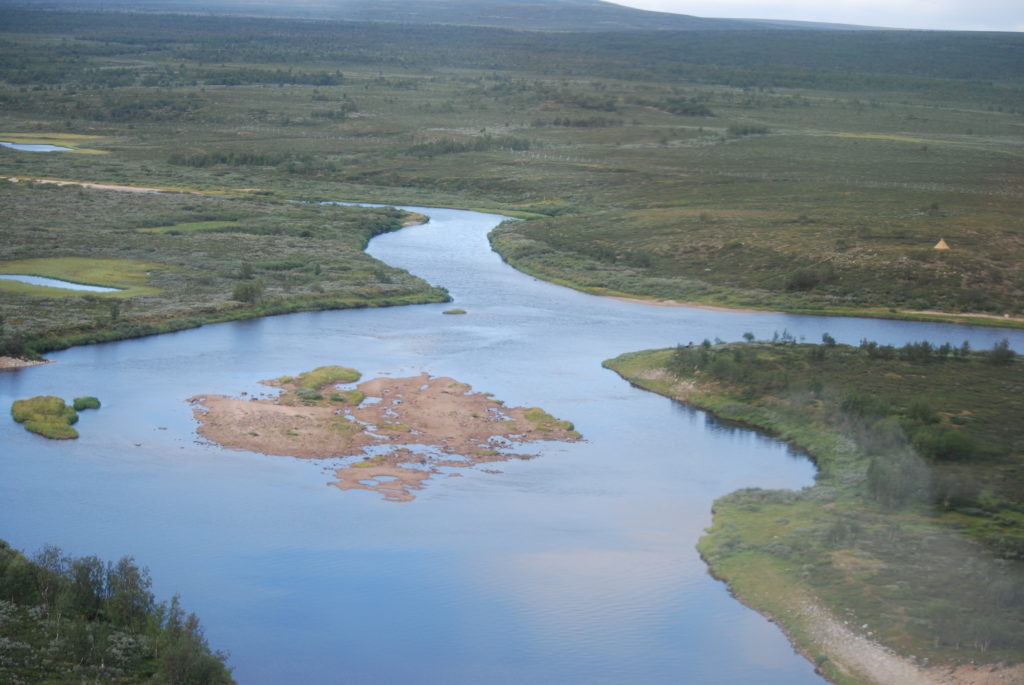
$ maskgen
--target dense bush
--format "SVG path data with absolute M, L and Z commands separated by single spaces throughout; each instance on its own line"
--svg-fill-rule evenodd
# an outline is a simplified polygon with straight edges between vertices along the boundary
M 186 614 L 177 596 L 168 602 L 157 602 L 150 590 L 152 582 L 147 570 L 138 566 L 130 556 L 107 564 L 95 556 L 73 558 L 54 547 L 44 547 L 32 561 L 0 540 L 0 613 L 3 617 L 4 658 L 0 659 L 0 682 L 91 682 L 160 683 L 179 685 L 226 685 L 233 682 L 223 654 L 210 650 L 196 614 Z
M 98 398 L 89 396 L 75 398 L 73 401 L 73 406 L 76 411 L 81 411 L 87 409 L 100 409 L 101 404 Z
M 930 458 L 949 461 L 965 461 L 981 454 L 979 440 L 972 435 L 958 428 L 939 426 L 922 427 L 915 432 L 912 437 L 912 444 L 924 455 Z

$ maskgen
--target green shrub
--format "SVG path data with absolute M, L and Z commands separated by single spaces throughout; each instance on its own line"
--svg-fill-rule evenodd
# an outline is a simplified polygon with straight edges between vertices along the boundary
M 330 394 L 330 401 L 335 402 L 348 403 L 354 405 L 359 405 L 365 398 L 365 393 L 359 390 L 351 390 L 346 392 L 334 392 Z
M 816 270 L 807 268 L 800 268 L 790 274 L 787 278 L 785 286 L 787 291 L 804 291 L 811 290 L 820 283 L 820 279 Z
M 907 416 L 911 419 L 920 423 L 927 424 L 931 424 L 938 423 L 940 419 L 936 412 L 926 400 L 921 399 L 917 399 L 912 402 L 907 411 Z
M 1008 339 L 1005 338 L 995 344 L 992 349 L 988 353 L 988 361 L 993 364 L 1008 364 L 1014 361 L 1016 354 L 1014 350 L 1010 349 Z
M 298 378 L 298 387 L 314 390 L 321 388 L 328 384 L 357 382 L 361 377 L 361 372 L 345 367 L 332 365 L 319 367 L 307 372 L 301 373 Z
M 940 426 L 927 426 L 920 429 L 914 433 L 912 443 L 923 455 L 935 459 L 957 461 L 971 459 L 979 454 L 979 444 L 976 438 L 960 429 Z
M 885 401 L 873 396 L 854 392 L 850 392 L 845 395 L 841 401 L 840 406 L 842 410 L 856 417 L 884 416 L 889 413 L 889 406 Z
M 300 387 L 295 391 L 298 398 L 305 403 L 314 403 L 323 399 L 323 395 L 313 389 Z
M 241 281 L 235 285 L 230 299 L 249 304 L 255 304 L 262 300 L 264 289 L 260 280 L 249 280 L 247 281 Z
M 77 411 L 81 411 L 85 409 L 100 409 L 101 404 L 97 397 L 89 396 L 75 398 L 73 401 L 73 408 Z

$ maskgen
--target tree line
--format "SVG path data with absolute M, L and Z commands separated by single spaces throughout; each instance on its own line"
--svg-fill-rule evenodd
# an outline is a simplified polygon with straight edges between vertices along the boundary
M 115 563 L 103 561 L 95 556 L 71 557 L 55 546 L 46 546 L 30 559 L 0 540 L 0 639 L 3 643 L 4 658 L 0 659 L 0 682 L 94 682 L 157 683 L 169 685 L 227 685 L 233 682 L 224 654 L 210 649 L 197 616 L 184 610 L 177 595 L 168 602 L 158 602 L 150 590 L 152 583 L 148 570 L 139 567 L 131 557 L 124 557 Z

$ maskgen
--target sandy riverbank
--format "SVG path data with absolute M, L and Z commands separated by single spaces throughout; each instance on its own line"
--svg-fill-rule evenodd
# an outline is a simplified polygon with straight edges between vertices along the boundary
M 560 421 L 536 408 L 507 407 L 487 394 L 471 392 L 471 387 L 447 377 L 423 375 L 405 378 L 375 378 L 348 390 L 331 382 L 317 389 L 318 400 L 299 388 L 295 379 L 264 382 L 282 388 L 281 395 L 234 398 L 218 394 L 190 398 L 202 437 L 227 448 L 302 458 L 360 458 L 334 471 L 338 480 L 331 484 L 343 490 L 366 489 L 375 491 L 394 501 L 413 500 L 412 491 L 421 489 L 429 477 L 451 469 L 470 468 L 478 464 L 528 457 L 508 451 L 514 445 L 543 440 L 571 441 L 581 439 L 568 422 Z
M 1024 685 L 1024 665 L 1005 667 L 991 664 L 954 666 L 944 665 L 925 667 L 911 659 L 902 657 L 864 634 L 864 630 L 837 619 L 827 610 L 810 599 L 804 599 L 797 610 L 805 621 L 808 634 L 819 650 L 827 655 L 833 665 L 855 682 L 867 682 L 883 685 Z
M 652 306 L 673 307 L 682 307 L 720 312 L 741 313 L 774 314 L 781 313 L 768 310 L 758 310 L 746 308 L 711 305 L 665 299 L 656 299 L 634 298 L 624 296 L 604 295 L 603 297 L 619 301 Z
M 14 357 L 0 356 L 0 371 L 13 370 L 50 363 L 50 360 L 30 360 Z
M 166 192 L 158 188 L 96 183 L 63 180 L 57 179 L 8 177 L 7 180 L 11 182 L 17 183 L 21 181 L 43 184 L 51 184 L 61 186 L 77 186 L 87 188 L 124 192 L 145 193 L 155 193 Z

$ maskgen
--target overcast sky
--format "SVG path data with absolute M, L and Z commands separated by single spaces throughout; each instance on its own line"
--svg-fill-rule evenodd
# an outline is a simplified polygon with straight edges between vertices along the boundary
M 1024 31 L 1024 0 L 711 0 L 612 0 L 618 4 L 650 10 L 681 13 L 702 17 L 783 19 L 853 24 L 883 27 L 920 29 L 1009 31 Z

